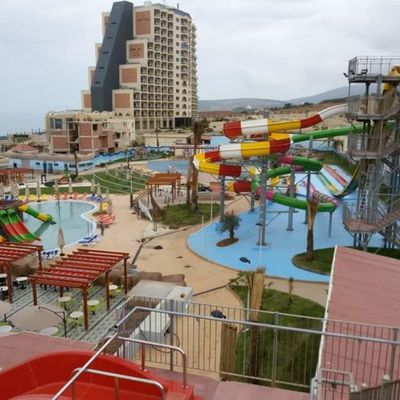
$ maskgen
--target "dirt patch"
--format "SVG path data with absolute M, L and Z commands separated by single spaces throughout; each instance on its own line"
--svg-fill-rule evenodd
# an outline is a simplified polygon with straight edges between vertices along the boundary
M 234 239 L 227 238 L 229 239 L 224 239 L 216 243 L 218 244 L 215 244 L 219 247 L 226 247 L 235 243 L 240 239 L 236 238 L 232 238 Z

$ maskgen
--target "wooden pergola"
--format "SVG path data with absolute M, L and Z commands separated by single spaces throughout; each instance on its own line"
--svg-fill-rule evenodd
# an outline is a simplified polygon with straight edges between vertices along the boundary
M 8 185 L 11 181 L 15 180 L 18 182 L 23 182 L 24 180 L 24 175 L 30 173 L 33 180 L 34 174 L 34 170 L 30 168 L 25 168 L 19 167 L 17 168 L 13 168 L 1 169 L 0 172 L 0 183 L 1 181 L 4 185 Z
M 109 283 L 109 273 L 116 264 L 122 261 L 124 262 L 124 289 L 126 294 L 128 289 L 127 280 L 127 261 L 129 257 L 129 253 L 86 249 L 80 248 L 52 264 L 49 268 L 41 270 L 30 276 L 30 281 L 32 285 L 33 303 L 37 306 L 37 298 L 36 285 L 40 284 L 60 287 L 60 297 L 62 297 L 64 288 L 77 288 L 82 290 L 83 307 L 84 317 L 84 324 L 86 331 L 89 327 L 88 316 L 88 307 L 87 303 L 88 297 L 88 288 L 92 283 L 104 274 L 105 278 L 106 299 L 107 309 L 110 310 Z
M 181 173 L 158 173 L 155 174 L 147 180 L 146 185 L 148 189 L 153 190 L 153 186 L 157 190 L 159 186 L 164 186 L 166 185 L 171 186 L 172 202 L 174 202 L 176 195 L 176 189 L 177 185 L 180 185 L 181 181 Z M 148 203 L 149 205 L 149 198 Z
M 43 246 L 30 244 L 20 243 L 12 243 L 6 242 L 0 244 L 0 269 L 4 274 L 4 270 L 7 275 L 8 298 L 10 303 L 12 303 L 13 288 L 12 279 L 12 264 L 16 261 L 25 257 L 31 254 L 37 253 L 38 257 L 39 269 L 40 271 L 42 268 L 42 264 L 41 253 L 43 249 Z

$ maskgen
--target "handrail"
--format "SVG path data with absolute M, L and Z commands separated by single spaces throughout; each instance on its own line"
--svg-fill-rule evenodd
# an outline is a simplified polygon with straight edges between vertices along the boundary
M 182 380 L 183 388 L 187 388 L 187 356 L 185 352 L 179 347 L 171 345 L 143 340 L 139 339 L 123 337 L 118 335 L 117 339 L 124 341 L 133 342 L 141 344 L 142 351 L 141 354 L 141 366 L 142 370 L 145 370 L 145 355 L 144 346 L 148 346 L 166 348 L 172 350 L 170 351 L 175 351 L 179 352 L 182 356 L 182 376 L 183 374 Z
M 66 389 L 70 386 L 74 384 L 74 383 L 77 379 L 91 364 L 104 350 L 118 335 L 118 331 L 111 336 L 105 342 L 88 361 L 81 367 L 80 371 L 79 371 L 66 383 L 64 385 L 52 398 L 52 400 L 56 400 L 60 398 Z
M 400 340 L 390 340 L 357 335 L 351 335 L 333 332 L 326 332 L 317 330 L 278 325 L 242 320 L 234 320 L 226 317 L 222 322 L 249 326 L 273 329 L 280 331 L 293 332 L 318 335 L 323 336 L 357 340 L 392 345 L 400 345 Z M 173 315 L 176 316 L 182 316 L 191 318 L 202 319 L 221 322 L 221 319 L 209 316 L 199 315 L 168 310 L 157 309 L 141 306 L 136 306 L 114 326 L 118 329 L 135 311 L 143 311 L 154 312 Z
M 115 398 L 118 400 L 119 398 L 119 381 L 120 379 L 131 381 L 143 383 L 155 386 L 159 389 L 162 397 L 162 400 L 166 400 L 166 392 L 164 386 L 160 383 L 156 381 L 148 379 L 138 377 L 134 377 L 126 375 L 114 373 L 112 372 L 93 369 L 87 369 L 83 370 L 82 368 L 77 368 L 71 373 L 73 374 L 82 370 L 82 372 L 90 373 L 96 375 L 106 376 L 110 377 L 115 378 Z M 75 398 L 75 393 L 72 389 L 72 400 L 76 399 Z

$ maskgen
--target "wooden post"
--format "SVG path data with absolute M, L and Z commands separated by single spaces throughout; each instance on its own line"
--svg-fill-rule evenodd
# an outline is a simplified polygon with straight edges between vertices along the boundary
M 38 252 L 38 256 L 39 270 L 40 272 L 42 269 L 42 261 L 41 250 L 38 249 L 37 252 Z
M 128 291 L 128 286 L 127 269 L 127 258 L 125 258 L 124 261 L 124 291 L 126 295 Z
M 220 377 L 222 381 L 229 380 L 229 374 L 224 373 L 234 372 L 235 364 L 235 352 L 237 336 L 237 328 L 234 324 L 222 323 L 221 330 L 221 340 L 220 363 Z
M 35 305 L 37 305 L 37 295 L 36 286 L 36 282 L 37 281 L 33 280 L 31 282 L 32 287 L 33 303 Z
M 110 304 L 109 289 L 109 272 L 108 270 L 105 274 L 105 280 L 106 296 L 106 300 L 107 310 L 111 309 L 110 308 Z
M 12 299 L 13 289 L 11 273 L 11 266 L 9 263 L 6 268 L 7 268 L 7 279 L 8 295 L 9 303 L 12 303 Z
M 87 288 L 86 286 L 82 288 L 83 307 L 84 317 L 84 324 L 85 330 L 88 330 L 89 326 L 88 318 L 88 314 L 87 297 Z
M 60 289 L 60 297 L 63 297 L 64 291 L 64 287 L 61 286 Z

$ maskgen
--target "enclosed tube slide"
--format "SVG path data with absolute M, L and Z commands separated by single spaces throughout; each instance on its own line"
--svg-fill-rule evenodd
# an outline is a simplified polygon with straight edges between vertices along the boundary
M 24 212 L 42 221 L 43 222 L 53 222 L 53 217 L 49 214 L 42 213 L 32 208 L 25 204 L 24 204 L 18 207 L 18 209 L 19 211 Z
M 279 161 L 284 164 L 288 164 L 301 167 L 302 171 L 311 171 L 316 172 L 322 169 L 323 164 L 317 160 L 310 159 L 302 157 L 286 156 L 281 157 Z M 295 198 L 272 191 L 267 191 L 266 198 L 279 204 L 286 206 L 305 210 L 309 206 L 306 200 Z M 326 196 L 319 192 L 314 190 L 314 196 L 320 200 L 321 202 L 318 207 L 318 211 L 323 212 L 334 212 L 339 202 L 327 196 Z M 259 191 L 259 184 L 258 180 L 253 180 L 253 184 L 248 181 L 242 181 L 244 180 L 233 183 L 233 190 L 237 193 L 242 192 Z M 271 178 L 291 173 L 291 166 L 283 166 L 277 168 L 271 169 L 267 171 L 267 178 Z
M 292 130 L 306 128 L 317 124 L 331 117 L 342 114 L 347 112 L 347 104 L 340 105 L 328 108 L 313 116 L 302 120 L 283 122 L 271 122 L 267 119 L 248 121 L 233 122 L 224 124 L 224 135 L 232 140 L 241 137 L 246 137 L 263 134 L 269 136 L 269 141 L 253 142 L 233 143 L 219 146 L 218 150 L 198 154 L 194 156 L 193 162 L 196 168 L 202 172 L 223 176 L 240 177 L 242 173 L 242 168 L 238 165 L 223 164 L 223 160 L 234 159 L 247 159 L 251 157 L 258 157 L 267 156 L 271 154 L 284 153 L 289 149 L 291 144 L 312 139 L 325 138 L 346 135 L 351 131 L 361 131 L 363 127 L 352 128 L 354 127 L 325 130 L 303 134 L 292 134 L 282 133 L 282 131 Z M 271 193 L 267 195 L 273 200 L 285 205 L 290 204 L 289 206 L 303 209 L 307 206 L 307 202 L 279 194 L 275 193 Z M 320 211 L 333 211 L 336 207 L 335 203 L 322 203 Z M 282 169 L 277 172 L 279 174 L 290 173 L 290 168 L 281 167 Z M 244 186 L 244 181 L 239 181 L 238 184 Z

